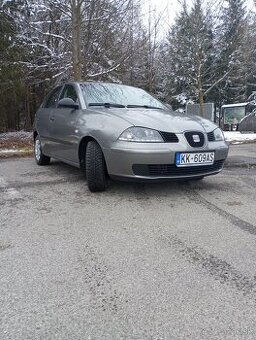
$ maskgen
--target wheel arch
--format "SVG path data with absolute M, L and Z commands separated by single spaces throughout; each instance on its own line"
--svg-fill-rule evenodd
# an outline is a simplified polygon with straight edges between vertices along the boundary
M 37 136 L 38 136 L 38 132 L 35 130 L 33 133 L 33 140 L 34 142 Z
M 78 152 L 79 162 L 81 168 L 85 169 L 85 158 L 86 148 L 89 141 L 93 141 L 97 143 L 101 148 L 102 150 L 102 148 L 100 144 L 96 139 L 91 136 L 86 136 L 82 138 L 79 144 Z M 103 150 L 102 151 L 103 153 Z M 104 153 L 103 154 L 104 156 Z M 104 157 L 105 159 L 105 156 Z

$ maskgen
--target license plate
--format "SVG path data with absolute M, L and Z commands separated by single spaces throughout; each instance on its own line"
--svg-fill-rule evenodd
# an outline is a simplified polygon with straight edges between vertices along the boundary
M 213 164 L 214 162 L 214 152 L 203 152 L 199 153 L 176 153 L 176 166 L 180 167 L 183 166 L 187 166 L 206 165 Z

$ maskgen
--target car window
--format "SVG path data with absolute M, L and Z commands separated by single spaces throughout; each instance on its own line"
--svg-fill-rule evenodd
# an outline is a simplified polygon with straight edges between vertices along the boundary
M 44 107 L 47 108 L 55 108 L 57 105 L 58 100 L 59 96 L 62 86 L 60 86 L 58 87 L 52 91 L 52 92 L 47 99 L 45 104 Z
M 70 98 L 71 99 L 76 103 L 78 103 L 78 97 L 75 89 L 74 86 L 70 85 L 66 85 L 63 90 L 61 94 L 60 99 L 66 98 Z
M 94 107 L 97 103 L 101 104 L 106 103 L 116 104 L 130 107 L 143 106 L 148 107 L 152 106 L 161 109 L 168 109 L 161 102 L 142 89 L 124 85 L 111 83 L 86 83 L 81 85 L 82 92 L 85 100 L 89 106 L 93 104 Z

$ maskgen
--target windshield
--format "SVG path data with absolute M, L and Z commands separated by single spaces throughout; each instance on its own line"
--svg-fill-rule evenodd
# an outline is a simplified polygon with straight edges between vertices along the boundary
M 116 84 L 106 83 L 87 83 L 85 84 L 81 84 L 82 93 L 86 102 L 89 106 L 98 106 L 96 105 L 108 107 L 110 106 L 115 107 L 136 107 L 153 108 L 157 108 L 167 110 L 167 107 L 148 93 L 141 89 L 129 86 Z
M 239 123 L 239 122 L 245 115 L 245 107 L 243 106 L 239 107 L 236 107 L 224 108 L 224 123 L 227 124 L 235 124 Z

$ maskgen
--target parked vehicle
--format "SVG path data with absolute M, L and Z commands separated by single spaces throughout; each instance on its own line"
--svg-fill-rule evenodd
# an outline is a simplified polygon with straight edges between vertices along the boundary
M 243 103 L 229 104 L 221 106 L 220 126 L 223 130 L 228 131 L 235 131 L 238 129 L 238 125 L 239 123 L 245 116 L 250 114 L 256 106 L 253 102 L 247 102 Z
M 146 180 L 201 179 L 205 176 L 217 174 L 222 168 L 228 153 L 228 147 L 224 140 L 223 132 L 213 123 L 198 116 L 187 115 L 172 111 L 162 103 L 143 90 L 135 87 L 109 83 L 81 83 L 75 82 L 56 87 L 46 98 L 36 114 L 34 126 L 34 138 L 35 158 L 38 165 L 48 165 L 52 157 L 86 170 L 86 174 L 88 186 L 91 191 L 101 191 L 106 189 L 108 176 L 115 179 L 136 180 L 142 181 Z
M 246 116 L 239 122 L 238 129 L 241 132 L 252 132 L 256 133 L 256 108 L 253 112 Z

